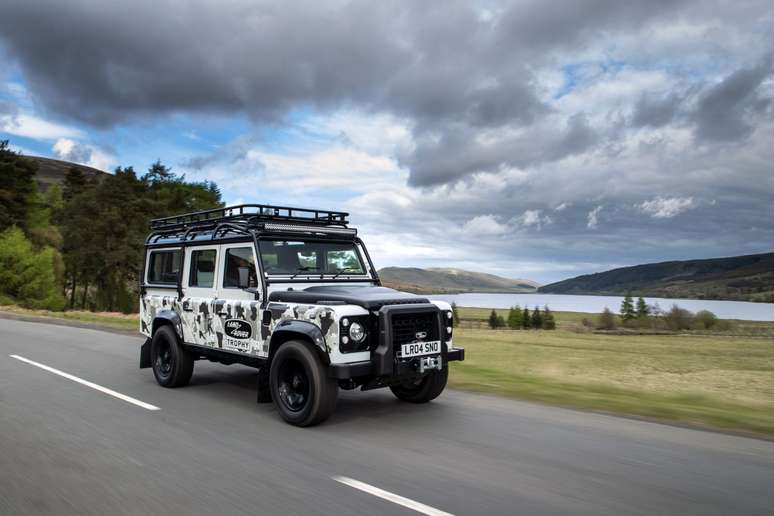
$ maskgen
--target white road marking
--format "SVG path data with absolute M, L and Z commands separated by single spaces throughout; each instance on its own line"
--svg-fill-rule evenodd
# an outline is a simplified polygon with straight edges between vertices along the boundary
M 420 513 L 432 516 L 454 516 L 451 514 L 421 503 L 384 490 L 357 480 L 347 477 L 339 476 L 335 476 L 331 479 L 375 496 L 392 502 Z
M 153 411 L 160 410 L 160 408 L 112 390 L 94 383 L 75 376 L 46 365 L 39 363 L 18 355 L 12 354 L 10 357 L 37 367 L 65 378 L 117 398 L 145 409 Z

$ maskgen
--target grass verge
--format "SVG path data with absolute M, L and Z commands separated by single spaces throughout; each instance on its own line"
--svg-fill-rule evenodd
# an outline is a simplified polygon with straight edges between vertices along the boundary
M 77 311 L 55 312 L 44 310 L 30 310 L 11 305 L 9 306 L 0 306 L 0 312 L 4 312 L 21 316 L 48 318 L 58 319 L 83 323 L 96 326 L 101 326 L 130 331 L 138 331 L 139 325 L 139 318 L 138 314 L 127 314 L 107 312 L 97 313 L 85 311 Z

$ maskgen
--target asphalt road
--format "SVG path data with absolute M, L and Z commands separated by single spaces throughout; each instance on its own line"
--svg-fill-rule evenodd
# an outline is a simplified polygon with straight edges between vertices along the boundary
M 0 514 L 323 514 L 327 515 L 418 514 L 400 503 L 418 502 L 420 510 L 474 515 L 601 514 L 772 514 L 774 510 L 774 446 L 772 442 L 449 391 L 430 405 L 414 406 L 396 401 L 388 391 L 342 393 L 337 411 L 327 423 L 307 430 L 283 424 L 272 406 L 255 404 L 255 372 L 248 368 L 197 362 L 191 386 L 173 390 L 157 387 L 150 370 L 138 370 L 140 338 L 87 329 L 0 319 Z M 161 409 L 149 410 L 10 356 L 24 357 Z M 335 480 L 343 476 L 366 484 L 365 491 Z M 387 500 L 377 488 L 408 499 Z

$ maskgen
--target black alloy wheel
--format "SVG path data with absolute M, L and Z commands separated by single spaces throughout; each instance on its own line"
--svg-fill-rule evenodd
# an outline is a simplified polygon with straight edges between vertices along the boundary
M 151 363 L 154 376 L 159 384 L 165 387 L 178 387 L 186 385 L 190 380 L 193 370 L 194 360 L 190 353 L 181 344 L 171 325 L 163 325 L 156 330 L 153 336 L 151 344 Z
M 328 376 L 328 366 L 322 362 L 321 353 L 316 350 L 311 343 L 298 340 L 292 340 L 282 344 L 271 359 L 269 375 L 269 384 L 271 391 L 271 397 L 281 417 L 290 424 L 303 427 L 317 424 L 328 418 L 335 408 L 338 394 L 338 382 Z
M 298 360 L 291 358 L 284 361 L 280 366 L 278 377 L 279 382 L 278 391 L 280 400 L 287 409 L 292 412 L 298 412 L 304 409 L 310 398 L 310 390 L 309 379 L 303 366 Z

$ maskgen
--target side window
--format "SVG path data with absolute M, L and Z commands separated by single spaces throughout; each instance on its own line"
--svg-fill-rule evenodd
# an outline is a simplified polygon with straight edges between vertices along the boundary
M 147 280 L 149 284 L 166 285 L 175 285 L 177 282 L 177 278 L 181 262 L 180 258 L 181 254 L 181 250 L 163 250 L 159 251 L 151 251 L 148 263 Z
M 208 249 L 206 250 L 196 250 L 192 251 L 191 256 L 189 282 L 189 287 L 210 288 L 214 287 L 216 252 L 216 250 Z
M 253 288 L 257 287 L 257 278 L 253 250 L 251 247 L 242 247 L 238 248 L 230 248 L 226 250 L 223 284 L 224 288 L 239 288 L 239 268 L 248 268 L 249 287 Z

